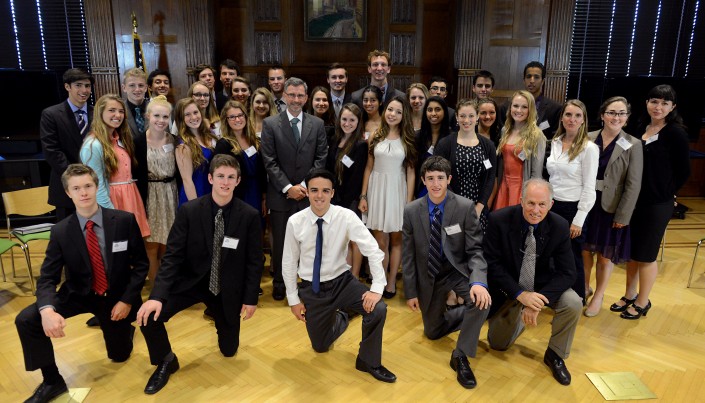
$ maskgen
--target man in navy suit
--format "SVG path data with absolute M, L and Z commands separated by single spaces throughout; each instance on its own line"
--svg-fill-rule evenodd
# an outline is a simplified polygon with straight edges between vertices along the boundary
M 209 166 L 209 180 L 212 185 L 212 193 L 186 203 L 179 208 L 167 241 L 167 248 L 149 298 L 136 315 L 148 347 L 151 364 L 158 366 L 146 385 L 145 393 L 154 394 L 166 385 L 171 374 L 179 370 L 179 362 L 171 347 L 164 323 L 179 312 L 197 303 L 203 302 L 214 319 L 220 351 L 226 357 L 233 357 L 239 348 L 240 319 L 247 320 L 254 315 L 258 299 L 258 292 L 263 264 L 262 258 L 261 225 L 259 212 L 233 195 L 235 188 L 240 182 L 240 168 L 234 157 L 224 154 L 214 156 Z
M 63 76 L 64 87 L 68 94 L 67 100 L 43 110 L 40 122 L 40 137 L 44 157 L 51 167 L 50 177 L 48 203 L 56 207 L 57 222 L 71 215 L 75 210 L 75 206 L 67 195 L 61 183 L 61 176 L 69 165 L 75 163 L 80 163 L 79 152 L 85 135 L 89 132 L 93 114 L 93 107 L 87 104 L 94 82 L 93 76 L 84 70 L 77 68 L 73 68 L 66 71 Z
M 134 328 L 131 324 L 141 304 L 140 293 L 145 281 L 149 264 L 140 230 L 132 213 L 98 207 L 96 196 L 99 178 L 91 168 L 81 164 L 73 164 L 68 166 L 61 178 L 65 191 L 76 208 L 76 212 L 55 225 L 52 230 L 36 291 L 37 301 L 20 312 L 15 321 L 23 350 L 26 371 L 42 370 L 43 381 L 27 402 L 47 402 L 67 391 L 67 386 L 56 365 L 51 338 L 65 337 L 66 319 L 82 313 L 93 313 L 99 320 L 109 358 L 115 362 L 125 362 L 129 357 L 133 347 Z M 56 288 L 62 281 L 62 270 L 66 278 L 57 293 Z
M 346 86 L 348 79 L 346 68 L 341 64 L 336 62 L 330 65 L 327 72 L 327 81 L 329 85 L 334 109 L 337 117 L 340 113 L 342 106 L 350 102 L 351 102 L 351 94 L 346 91 Z

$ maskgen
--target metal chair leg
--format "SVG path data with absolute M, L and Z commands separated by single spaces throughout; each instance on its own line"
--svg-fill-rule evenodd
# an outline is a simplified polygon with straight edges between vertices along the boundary
M 22 246 L 22 249 L 24 253 L 27 264 L 27 268 L 29 276 L 32 293 L 34 295 L 36 294 L 36 290 L 32 271 L 31 260 L 30 258 L 28 246 L 26 244 Z
M 705 240 L 705 237 L 698 242 L 696 248 L 693 261 L 691 268 L 687 285 L 687 288 L 690 288 L 692 279 L 694 273 L 695 265 L 699 249 L 702 244 Z

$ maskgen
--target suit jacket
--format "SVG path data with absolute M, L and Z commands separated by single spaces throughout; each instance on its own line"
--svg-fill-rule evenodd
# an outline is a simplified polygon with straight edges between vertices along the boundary
M 528 226 L 525 222 L 521 204 L 504 208 L 491 213 L 483 244 L 484 256 L 487 261 L 489 288 L 492 299 L 492 311 L 489 316 L 508 299 L 514 299 L 523 290 L 518 284 L 523 255 L 524 244 Z M 555 303 L 563 293 L 574 284 L 577 274 L 569 233 L 569 223 L 557 214 L 550 211 L 534 232 L 536 243 L 535 291 L 545 296 L 551 304 Z
M 608 162 L 605 170 L 602 189 L 597 189 L 602 191 L 601 206 L 604 211 L 615 214 L 614 220 L 619 223 L 625 224 L 629 223 L 638 198 L 641 187 L 643 164 L 643 151 L 641 141 L 621 131 L 613 141 L 617 142 L 621 139 L 626 140 L 631 146 L 626 150 L 617 143 Z M 594 142 L 602 130 L 588 132 L 589 139 Z
M 537 108 L 537 125 L 539 126 L 544 122 L 548 123 L 550 126 L 542 131 L 547 139 L 552 139 L 557 129 L 559 124 L 562 105 L 551 99 L 542 95 L 540 103 Z
M 481 283 L 487 285 L 487 264 L 482 253 L 482 234 L 477 216 L 474 209 L 475 205 L 472 201 L 448 191 L 446 198 L 442 223 L 441 238 L 443 252 L 449 264 L 472 283 Z M 422 197 L 406 205 L 404 211 L 402 235 L 403 245 L 402 261 L 404 289 L 406 299 L 418 298 L 423 312 L 427 309 L 433 295 L 434 283 L 430 278 L 427 265 L 430 237 L 430 223 L 428 207 L 428 197 Z M 459 232 L 448 236 L 448 229 L 459 224 Z
M 145 99 L 139 107 L 143 116 L 145 120 L 145 125 L 144 123 L 145 131 L 140 131 L 135 120 L 135 117 L 132 111 L 131 105 L 127 99 L 125 99 L 126 106 L 125 117 L 127 121 L 133 136 L 133 138 L 137 137 L 141 135 L 144 136 L 147 129 L 147 119 L 145 115 L 147 106 L 149 102 L 149 99 Z
M 85 135 L 90 131 L 88 127 L 81 137 L 75 116 L 70 107 L 67 100 L 43 110 L 40 121 L 40 138 L 44 157 L 51 168 L 49 185 L 48 204 L 59 207 L 74 207 L 73 202 L 66 194 L 61 183 L 61 176 L 69 164 L 81 162 L 79 154 Z M 87 124 L 89 128 L 93 118 L 93 107 L 88 105 Z
M 267 194 L 267 207 L 276 211 L 288 211 L 298 204 L 299 210 L 308 206 L 307 198 L 297 201 L 288 199 L 282 191 L 288 184 L 295 185 L 301 183 L 312 169 L 324 167 L 327 154 L 327 145 L 326 134 L 323 121 L 321 119 L 302 112 L 302 130 L 300 140 L 297 145 L 285 110 L 278 115 L 268 117 L 263 121 L 261 141 L 261 152 L 269 179 Z
M 392 85 L 392 83 L 388 81 L 387 89 L 384 95 L 384 98 L 381 103 L 384 105 L 395 96 L 399 96 L 406 97 L 405 93 L 396 89 Z M 360 108 L 364 110 L 362 103 L 362 97 L 365 86 L 353 92 L 351 98 L 351 102 L 357 104 Z
M 146 134 L 133 135 L 136 164 L 133 161 L 131 169 L 133 179 L 137 180 L 136 184 L 144 205 L 145 211 L 147 210 L 148 192 L 148 168 L 147 153 L 148 147 L 147 145 Z
M 219 113 L 220 112 L 221 112 L 226 102 L 231 98 L 227 96 L 227 95 L 223 93 L 221 88 L 221 90 L 217 90 L 215 93 L 215 97 L 216 107 Z
M 59 301 L 64 302 L 73 295 L 88 296 L 92 289 L 93 272 L 85 239 L 75 212 L 52 227 L 50 240 L 46 250 L 45 260 L 42 265 L 40 277 L 37 283 L 36 294 L 38 307 L 49 305 L 56 306 Z M 106 273 L 109 285 L 108 296 L 116 302 L 121 301 L 133 305 L 134 313 L 141 303 L 141 291 L 148 271 L 149 263 L 140 230 L 133 214 L 124 211 L 102 208 L 106 253 L 104 257 Z M 113 242 L 127 241 L 127 250 L 113 253 Z M 61 281 L 62 268 L 65 272 L 65 280 L 57 293 L 56 288 Z
M 166 302 L 172 294 L 189 292 L 199 285 L 206 276 L 210 276 L 213 247 L 214 219 L 212 212 L 212 197 L 208 194 L 183 204 L 177 211 L 176 217 L 168 237 L 166 249 L 150 298 Z M 233 249 L 222 247 L 221 252 L 221 269 L 220 273 L 221 293 L 226 318 L 231 324 L 238 321 L 242 304 L 256 305 L 258 300 L 258 290 L 263 267 L 262 234 L 259 213 L 253 208 L 237 198 L 233 198 L 224 236 L 238 239 L 237 247 Z

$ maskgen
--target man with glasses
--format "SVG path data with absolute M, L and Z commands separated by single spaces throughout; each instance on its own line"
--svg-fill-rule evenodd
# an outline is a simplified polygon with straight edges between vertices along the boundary
M 446 79 L 442 77 L 438 76 L 433 76 L 430 80 L 428 85 L 429 91 L 431 96 L 439 96 L 445 100 L 449 92 L 449 85 Z M 451 131 L 458 131 L 459 127 L 455 113 L 455 109 L 448 104 L 449 123 Z
M 383 92 L 383 104 L 396 96 L 406 97 L 405 93 L 394 88 L 388 81 L 388 76 L 391 70 L 391 61 L 389 53 L 375 49 L 368 54 L 368 71 L 371 77 L 370 81 L 370 85 L 375 85 Z M 352 101 L 362 108 L 362 97 L 364 87 L 352 93 Z
M 267 194 L 267 205 L 270 210 L 270 217 L 273 239 L 271 265 L 274 273 L 273 286 L 273 299 L 282 301 L 286 295 L 281 266 L 285 232 L 288 219 L 293 214 L 308 207 L 307 190 L 303 180 L 313 168 L 324 168 L 327 152 L 327 143 L 324 123 L 320 118 L 304 113 L 302 109 L 307 100 L 307 84 L 302 80 L 292 76 L 283 84 L 283 93 L 286 100 L 286 109 L 278 115 L 266 118 L 263 123 L 261 153 L 269 179 Z

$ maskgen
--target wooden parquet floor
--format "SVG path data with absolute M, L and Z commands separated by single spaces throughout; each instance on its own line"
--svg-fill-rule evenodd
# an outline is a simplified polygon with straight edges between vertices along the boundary
M 307 402 L 460 402 L 469 401 L 514 402 L 600 402 L 603 398 L 584 373 L 632 371 L 664 402 L 705 402 L 705 289 L 686 288 L 695 245 L 705 234 L 705 200 L 683 198 L 682 202 L 691 208 L 685 220 L 672 220 L 667 233 L 665 252 L 651 300 L 654 306 L 646 318 L 636 321 L 623 320 L 606 308 L 624 293 L 624 268 L 615 268 L 602 312 L 595 318 L 581 318 L 567 365 L 574 378 L 569 387 L 558 385 L 542 361 L 550 331 L 551 314 L 541 313 L 538 327 L 525 330 L 515 346 L 505 352 L 489 350 L 486 339 L 486 324 L 482 331 L 478 355 L 470 363 L 478 379 L 477 389 L 466 390 L 459 386 L 448 362 L 458 333 L 432 342 L 423 336 L 421 317 L 407 308 L 402 298 L 403 292 L 388 302 L 389 307 L 384 336 L 383 363 L 399 377 L 395 384 L 384 384 L 353 368 L 360 336 L 361 318 L 353 318 L 347 331 L 327 354 L 317 354 L 311 349 L 303 323 L 296 321 L 284 302 L 275 302 L 271 297 L 271 278 L 265 274 L 262 283 L 265 293 L 253 318 L 242 325 L 240 350 L 234 358 L 224 359 L 218 351 L 214 325 L 202 318 L 203 306 L 197 305 L 173 318 L 167 325 L 174 350 L 182 366 L 162 391 L 151 397 L 142 393 L 153 367 L 149 365 L 145 341 L 138 332 L 132 357 L 124 364 L 115 364 L 106 359 L 101 332 L 84 326 L 88 314 L 69 319 L 65 338 L 54 341 L 58 366 L 70 387 L 91 387 L 86 402 Z M 9 257 L 3 257 L 9 282 L 0 283 L 0 401 L 13 402 L 25 400 L 41 380 L 39 371 L 28 373 L 24 369 L 21 347 L 13 321 L 19 310 L 33 302 L 22 260 L 16 256 L 17 278 L 12 278 Z M 693 286 L 705 287 L 705 249 L 699 256 Z M 33 248 L 32 259 L 37 273 L 43 257 L 42 246 Z

